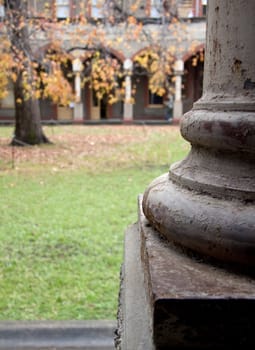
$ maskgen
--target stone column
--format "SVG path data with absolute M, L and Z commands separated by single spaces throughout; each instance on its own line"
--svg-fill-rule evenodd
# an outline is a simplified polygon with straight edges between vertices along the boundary
M 181 124 L 181 133 L 191 144 L 191 150 L 185 159 L 171 166 L 169 172 L 154 180 L 139 201 L 139 222 L 127 228 L 119 307 L 119 325 L 116 341 L 116 348 L 121 350 L 144 349 L 152 350 L 167 349 L 223 349 L 234 347 L 241 350 L 255 348 L 255 291 L 254 267 L 255 263 L 255 65 L 254 56 L 255 0 L 210 0 L 208 4 L 207 31 L 203 95 L 190 112 L 184 115 Z
M 83 120 L 83 104 L 81 101 L 81 73 L 83 66 L 82 68 L 82 63 L 79 58 L 75 58 L 73 61 L 73 71 L 75 74 L 75 85 L 74 83 L 75 90 L 75 94 L 74 113 L 74 121 L 79 121 Z
M 126 122 L 131 122 L 133 119 L 133 105 L 131 100 L 132 96 L 131 92 L 132 90 L 131 74 L 133 65 L 132 61 L 130 59 L 126 59 L 124 62 L 124 68 L 126 76 L 125 77 L 125 95 L 124 110 L 123 121 Z
M 81 97 L 81 74 L 78 70 L 78 72 L 75 72 L 75 99 L 77 103 L 80 103 Z
M 175 96 L 173 112 L 173 118 L 175 119 L 179 119 L 182 117 L 183 113 L 182 93 L 182 77 L 184 68 L 184 64 L 182 60 L 177 60 L 175 64 L 174 70 L 175 76 Z
M 184 115 L 181 126 L 181 133 L 192 145 L 189 155 L 182 161 L 171 166 L 169 173 L 154 181 L 144 194 L 143 209 L 148 220 L 168 239 L 200 253 L 223 261 L 247 265 L 255 265 L 255 164 L 255 66 L 254 61 L 255 1 L 234 0 L 228 1 L 210 0 L 208 8 L 208 20 L 203 95 L 190 112 Z

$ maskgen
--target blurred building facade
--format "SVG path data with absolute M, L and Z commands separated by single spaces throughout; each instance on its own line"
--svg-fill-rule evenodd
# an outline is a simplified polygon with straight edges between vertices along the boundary
M 132 122 L 137 121 L 153 120 L 157 121 L 166 119 L 166 105 L 170 93 L 160 96 L 150 91 L 148 72 L 138 67 L 134 60 L 136 56 L 154 46 L 160 44 L 162 53 L 170 47 L 174 48 L 172 55 L 173 69 L 169 78 L 173 86 L 171 94 L 173 99 L 172 112 L 173 118 L 177 120 L 186 112 L 192 108 L 193 104 L 202 94 L 203 71 L 203 56 L 205 40 L 206 22 L 206 0 L 174 0 L 170 1 L 154 0 L 86 0 L 82 1 L 72 0 L 56 0 L 47 2 L 48 20 L 52 15 L 52 20 L 63 21 L 63 37 L 61 41 L 62 49 L 70 53 L 70 63 L 67 67 L 65 73 L 68 77 L 68 69 L 73 76 L 70 82 L 76 97 L 75 101 L 67 107 L 59 106 L 48 100 L 41 101 L 41 108 L 42 120 L 53 120 L 65 122 L 81 122 L 107 120 Z M 99 100 L 88 84 L 82 84 L 82 80 L 89 73 L 85 70 L 87 53 L 93 49 L 88 45 L 89 35 L 95 28 L 103 33 L 104 37 L 100 44 L 108 55 L 115 58 L 122 65 L 125 76 L 125 96 L 124 100 L 109 104 L 106 99 Z M 14 120 L 14 105 L 13 96 L 11 92 L 6 98 L 0 102 L 0 120 Z M 45 11 L 45 1 L 35 0 L 28 0 L 28 15 L 39 18 Z M 47 45 L 47 39 L 43 33 L 39 32 L 33 43 L 34 52 L 44 52 Z M 134 32 L 138 23 L 140 28 L 135 41 L 133 36 L 127 34 L 127 20 L 135 16 Z M 178 25 L 170 27 L 169 23 L 174 16 L 178 21 Z M 4 8 L 0 8 L 0 16 L 4 17 Z M 79 38 L 74 39 L 74 32 L 78 33 Z M 132 103 L 130 98 L 133 92 Z

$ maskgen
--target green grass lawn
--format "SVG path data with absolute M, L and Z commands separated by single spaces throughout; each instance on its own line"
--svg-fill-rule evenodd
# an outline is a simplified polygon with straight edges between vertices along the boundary
M 187 154 L 189 146 L 180 136 L 178 128 L 166 126 L 161 128 L 123 127 L 67 127 L 46 128 L 46 132 L 53 141 L 54 145 L 18 149 L 7 146 L 11 133 L 11 128 L 0 128 L 0 227 L 0 320 L 31 320 L 112 319 L 116 318 L 120 268 L 122 261 L 124 233 L 126 227 L 137 220 L 137 197 L 156 176 L 168 171 L 169 165 Z M 91 152 L 88 145 L 93 146 Z

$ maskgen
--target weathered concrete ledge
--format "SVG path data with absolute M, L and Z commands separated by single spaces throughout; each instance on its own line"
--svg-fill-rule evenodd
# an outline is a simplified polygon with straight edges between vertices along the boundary
M 150 226 L 141 209 L 141 199 L 140 197 L 139 210 L 139 223 L 128 229 L 126 235 L 123 283 L 125 288 L 121 298 L 122 318 L 121 350 L 144 349 L 148 350 L 157 349 L 163 350 L 170 349 L 225 349 L 229 347 L 240 349 L 254 348 L 255 344 L 254 330 L 255 326 L 255 278 L 225 269 L 221 266 L 209 263 L 194 255 L 186 253 L 164 239 Z M 125 291 L 129 286 L 129 292 Z
M 145 282 L 149 291 L 149 300 L 153 309 L 154 341 L 158 349 L 174 348 L 211 349 L 225 348 L 231 346 L 238 348 L 251 348 L 255 346 L 254 330 L 255 326 L 254 314 L 255 310 L 255 279 L 229 271 L 221 267 L 206 262 L 194 256 L 188 256 L 159 236 L 158 232 L 151 228 L 142 213 L 140 213 L 140 226 Z
M 102 320 L 98 321 L 12 321 L 0 322 L 0 350 L 56 350 L 60 349 L 69 350 L 110 350 L 114 349 L 114 332 L 116 328 L 116 324 L 115 321 L 107 321 Z

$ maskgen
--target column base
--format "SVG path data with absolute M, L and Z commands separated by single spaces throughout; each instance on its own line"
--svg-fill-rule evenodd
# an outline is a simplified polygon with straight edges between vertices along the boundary
M 81 103 L 75 103 L 74 106 L 74 110 L 73 114 L 74 122 L 82 122 L 83 120 L 83 104 Z
M 217 110 L 206 109 L 200 110 L 197 102 L 196 108 L 185 114 L 182 119 L 181 130 L 182 135 L 191 143 L 191 149 L 188 155 L 182 161 L 172 164 L 168 173 L 154 180 L 145 191 L 143 203 L 143 210 L 150 223 L 163 235 L 169 240 L 191 249 L 203 255 L 212 257 L 224 262 L 241 266 L 245 269 L 254 269 L 255 263 L 255 193 L 254 178 L 255 174 L 254 157 L 255 113 L 251 111 L 231 111 Z M 245 106 L 236 103 L 235 107 L 243 108 Z
M 133 120 L 133 104 L 129 103 L 125 103 L 124 106 L 124 110 L 123 121 L 129 123 L 127 122 L 132 122 Z
M 173 119 L 177 119 L 177 120 L 181 118 L 183 115 L 183 105 L 182 101 L 174 101 L 173 115 Z
M 223 268 L 218 265 L 213 265 L 181 250 L 161 237 L 157 231 L 150 226 L 142 211 L 140 197 L 139 204 L 139 223 L 127 229 L 125 243 L 125 258 L 123 268 L 123 277 L 121 286 L 120 309 L 119 313 L 121 319 L 117 349 L 125 350 L 142 349 L 150 350 L 177 349 L 224 349 L 228 347 L 234 347 L 238 349 L 251 348 L 255 346 L 254 330 L 255 326 L 254 314 L 255 310 L 255 279 Z

